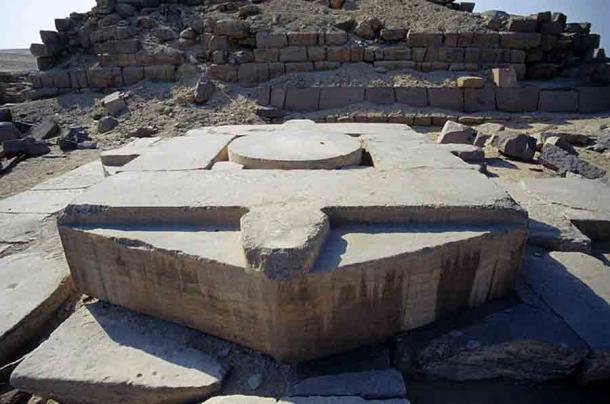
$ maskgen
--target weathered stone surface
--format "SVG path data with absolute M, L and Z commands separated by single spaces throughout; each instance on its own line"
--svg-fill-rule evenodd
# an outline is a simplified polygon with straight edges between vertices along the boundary
M 269 135 L 263 138 L 251 137 L 243 137 L 232 142 L 229 146 L 229 159 L 240 164 L 249 169 L 333 169 L 360 164 L 362 151 L 359 139 L 344 134 L 319 134 L 302 131 L 285 132 L 287 133 Z
M 239 39 L 246 38 L 249 34 L 249 24 L 245 21 L 227 18 L 216 21 L 214 25 L 214 30 L 215 34 L 219 35 L 223 35 Z
M 579 96 L 579 105 L 578 112 L 583 113 L 595 113 L 610 110 L 610 87 L 580 87 L 577 89 Z
M 532 160 L 536 152 L 536 141 L 534 138 L 527 135 L 509 131 L 501 131 L 494 135 L 491 141 L 492 146 L 496 147 L 503 155 L 525 161 L 529 161 Z
M 569 172 L 580 175 L 589 179 L 594 179 L 602 177 L 606 175 L 606 170 L 591 164 L 584 160 L 555 145 L 549 143 L 545 143 L 539 160 L 542 165 L 553 170 L 557 171 L 560 175 L 564 175 Z
M 395 369 L 382 370 L 353 373 L 348 373 L 320 376 L 306 379 L 295 384 L 291 390 L 291 395 L 296 396 L 352 396 L 361 397 L 367 399 L 388 399 L 405 397 L 406 393 L 405 385 L 401 374 Z
M 434 88 L 432 87 L 427 89 L 428 102 L 431 107 L 435 107 L 455 111 L 463 111 L 464 105 L 463 90 L 459 88 L 441 87 Z
M 319 109 L 320 92 L 320 88 L 315 87 L 305 88 L 296 88 L 292 87 L 285 90 L 285 102 L 283 107 L 287 110 L 296 111 L 314 111 Z
M 62 209 L 79 194 L 83 190 L 49 190 L 41 191 L 30 190 L 4 199 L 0 201 L 0 213 L 26 213 L 49 214 L 55 213 Z
M 535 292 L 558 316 L 562 318 L 577 335 L 585 341 L 592 353 L 586 360 L 582 375 L 583 381 L 588 382 L 610 379 L 610 329 L 607 325 L 610 321 L 610 273 L 605 265 L 595 258 L 581 253 L 555 252 L 534 254 L 530 252 L 526 256 L 525 265 L 531 269 L 524 272 L 525 281 Z
M 578 146 L 585 146 L 589 143 L 590 139 L 588 134 L 583 133 L 569 132 L 547 131 L 540 134 L 541 142 L 546 142 L 546 140 L 552 137 L 557 137 L 573 145 Z
M 446 144 L 452 143 L 465 144 L 473 144 L 476 137 L 476 131 L 470 127 L 465 125 L 460 124 L 452 121 L 447 121 L 444 126 L 437 140 L 437 143 Z
M 363 398 L 354 396 L 350 397 L 345 396 L 341 397 L 326 397 L 322 396 L 304 397 L 285 397 L 277 401 L 274 398 L 253 396 L 234 395 L 232 396 L 218 396 L 210 399 L 205 402 L 207 404 L 290 404 L 409 404 L 409 400 L 403 399 L 377 400 L 367 400 Z
M 40 235 L 42 222 L 47 216 L 46 214 L 14 214 L 0 213 L 0 243 L 25 243 L 34 239 Z
M 121 167 L 120 171 L 133 171 L 137 172 L 150 171 L 157 171 L 162 165 L 164 171 L 194 170 L 206 169 L 212 166 L 214 162 L 226 155 L 225 146 L 235 137 L 230 135 L 221 136 L 223 135 L 207 136 L 204 135 L 200 136 L 191 136 L 177 137 L 156 142 L 145 149 L 146 153 Z
M 525 240 L 525 216 L 505 192 L 451 153 L 449 146 L 438 146 L 403 125 L 315 124 L 308 120 L 279 125 L 207 128 L 191 131 L 187 137 L 204 137 L 209 144 L 215 136 L 264 138 L 287 131 L 349 135 L 362 137 L 375 167 L 344 170 L 206 170 L 204 165 L 188 171 L 166 171 L 166 162 L 156 157 L 155 172 L 122 172 L 107 179 L 65 210 L 61 218 L 60 234 L 78 286 L 86 293 L 138 311 L 175 321 L 262 351 L 286 362 L 307 359 L 348 349 L 432 322 L 437 318 L 509 293 Z M 268 275 L 276 273 L 271 264 L 281 262 L 283 249 L 305 264 L 286 272 L 287 264 L 278 269 L 287 279 L 279 281 Z M 282 226 L 267 226 L 267 220 L 255 220 L 258 208 L 273 213 L 270 220 L 285 211 L 291 220 L 279 220 Z M 327 304 L 349 289 L 357 297 L 349 307 Z M 316 249 L 325 232 L 321 212 L 327 216 L 331 227 L 317 254 Z M 356 314 L 378 318 L 375 324 L 352 321 Z M 133 270 L 146 261 L 147 283 Z M 387 290 L 382 296 L 367 293 L 359 284 L 371 288 Z M 238 226 L 247 211 L 255 215 L 246 225 Z M 290 227 L 295 220 L 311 218 L 301 226 Z M 93 267 L 102 269 L 99 276 L 90 276 Z M 167 273 L 167 265 L 184 270 Z M 146 158 L 149 150 L 131 163 Z M 244 245 L 245 240 L 263 241 Z
M 101 161 L 104 166 L 111 166 L 115 167 L 122 166 L 139 156 L 150 146 L 162 139 L 155 137 L 145 138 L 137 139 L 118 149 L 102 152 L 101 157 Z
M 481 77 L 475 76 L 463 76 L 458 78 L 457 83 L 458 87 L 465 88 L 470 88 L 479 89 L 483 88 L 485 83 L 485 79 Z
M 51 118 L 47 118 L 33 128 L 30 136 L 37 140 L 49 139 L 58 135 L 60 131 L 60 127 L 55 120 Z
M 553 145 L 562 149 L 570 154 L 574 155 L 578 154 L 574 148 L 569 142 L 562 138 L 557 136 L 552 136 L 550 137 L 549 137 L 544 140 L 544 144 L 549 144 Z
M 11 384 L 21 390 L 67 402 L 98 403 L 118 402 L 131 403 L 160 403 L 193 401 L 205 399 L 219 389 L 225 372 L 219 363 L 207 355 L 188 347 L 188 343 L 197 333 L 192 330 L 137 314 L 99 301 L 82 307 L 67 320 L 40 346 L 17 367 L 11 377 Z
M 71 280 L 66 262 L 61 256 L 47 256 L 42 253 L 32 252 L 9 255 L 0 259 L 0 364 L 4 364 L 13 358 L 19 349 L 25 346 L 33 338 L 38 335 L 45 323 L 51 319 L 61 304 L 75 293 L 74 285 Z
M 477 89 L 468 88 L 464 89 L 464 111 L 468 112 L 491 111 L 496 109 L 495 91 L 493 87 L 485 87 L 487 88 Z
M 127 108 L 127 104 L 124 100 L 122 94 L 119 92 L 115 92 L 107 96 L 102 99 L 102 103 L 107 110 L 111 115 L 118 115 Z
M 320 89 L 320 96 L 319 109 L 324 110 L 324 109 L 339 108 L 355 103 L 359 103 L 364 101 L 365 92 L 364 88 L 354 87 L 324 87 Z
M 43 182 L 32 188 L 33 191 L 62 190 L 73 190 L 84 189 L 101 182 L 104 178 L 101 162 L 97 160 L 83 165 L 67 173 Z
M 206 103 L 214 94 L 215 90 L 215 86 L 213 82 L 206 77 L 202 76 L 197 83 L 195 90 L 194 98 L 194 102 L 199 104 Z
M 367 87 L 365 91 L 365 97 L 366 101 L 376 104 L 392 104 L 395 102 L 395 98 L 394 89 L 390 87 Z
M 98 123 L 98 132 L 103 134 L 113 130 L 115 128 L 119 125 L 119 121 L 114 118 L 115 117 L 108 116 L 100 119 Z
M 554 315 L 550 310 L 526 304 L 519 304 L 490 315 L 470 326 L 450 332 L 434 340 L 425 348 L 418 352 L 417 359 L 423 373 L 431 379 L 440 378 L 460 381 L 502 378 L 529 380 L 538 382 L 569 377 L 577 371 L 587 353 L 587 346 L 562 320 Z M 528 267 L 524 270 L 536 270 Z
M 533 87 L 517 87 L 513 88 L 496 88 L 496 101 L 498 110 L 508 112 L 532 112 L 538 110 L 539 95 L 540 89 Z
M 473 128 L 477 131 L 477 135 L 474 142 L 474 145 L 480 147 L 484 147 L 488 139 L 489 139 L 494 135 L 499 132 L 504 130 L 505 126 L 500 124 L 494 123 L 484 123 Z
M 428 97 L 427 93 L 426 88 L 422 87 L 399 87 L 395 88 L 396 102 L 401 103 L 416 107 L 424 107 L 428 105 Z
M 578 93 L 575 91 L 540 91 L 539 110 L 543 112 L 578 112 Z

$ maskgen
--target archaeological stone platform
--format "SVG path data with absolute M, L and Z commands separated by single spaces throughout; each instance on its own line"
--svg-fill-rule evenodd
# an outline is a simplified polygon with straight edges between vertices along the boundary
M 290 121 L 282 125 L 232 126 L 194 129 L 181 137 L 140 142 L 101 155 L 108 178 L 67 206 L 58 220 L 61 238 L 75 283 L 84 293 L 127 308 L 192 327 L 263 352 L 285 362 L 300 361 L 343 351 L 408 330 L 510 293 L 520 264 L 527 233 L 527 215 L 502 189 L 479 172 L 479 166 L 466 163 L 455 155 L 464 152 L 462 145 L 437 145 L 404 125 L 378 124 L 315 124 L 310 121 Z

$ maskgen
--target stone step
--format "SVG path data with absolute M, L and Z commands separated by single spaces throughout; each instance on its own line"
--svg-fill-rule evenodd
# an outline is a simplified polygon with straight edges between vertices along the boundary
M 26 358 L 12 373 L 11 384 L 20 390 L 46 397 L 51 397 L 59 401 L 97 404 L 117 402 L 126 403 L 176 403 L 191 402 L 205 399 L 220 389 L 225 372 L 222 366 L 208 355 L 188 347 L 188 342 L 199 334 L 195 331 L 100 302 L 85 305 L 64 322 L 49 338 Z

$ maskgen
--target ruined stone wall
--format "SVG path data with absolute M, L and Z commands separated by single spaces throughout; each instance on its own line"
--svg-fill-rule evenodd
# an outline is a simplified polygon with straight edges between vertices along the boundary
M 498 67 L 513 67 L 520 78 L 547 80 L 563 75 L 598 84 L 608 84 L 609 70 L 603 50 L 599 50 L 600 35 L 590 33 L 590 24 L 566 24 L 566 15 L 547 12 L 528 17 L 511 18 L 503 23 L 503 31 L 474 32 L 415 32 L 378 26 L 374 32 L 365 34 L 353 27 L 342 30 L 311 32 L 268 32 L 251 26 L 241 13 L 232 2 L 213 5 L 218 1 L 190 0 L 98 0 L 98 6 L 86 14 L 73 13 L 69 18 L 56 20 L 57 32 L 41 31 L 43 44 L 32 44 L 32 53 L 37 56 L 40 69 L 45 71 L 34 80 L 34 88 L 76 89 L 85 88 L 111 88 L 134 84 L 141 80 L 175 81 L 177 68 L 185 63 L 204 64 L 212 77 L 221 80 L 253 85 L 290 73 L 336 69 L 346 63 L 368 63 L 377 68 L 389 70 L 407 68 L 425 72 L 438 70 L 473 71 Z M 74 55 L 82 55 L 90 64 L 62 63 L 69 55 L 74 59 Z M 211 9 L 226 11 L 223 16 L 207 14 Z M 151 13 L 163 16 L 162 23 L 149 17 Z

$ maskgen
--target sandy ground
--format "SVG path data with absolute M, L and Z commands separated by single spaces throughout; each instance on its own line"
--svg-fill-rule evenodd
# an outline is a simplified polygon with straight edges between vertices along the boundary
M 0 50 L 0 72 L 24 72 L 37 70 L 36 61 L 27 49 L 12 49 L 10 50 Z

